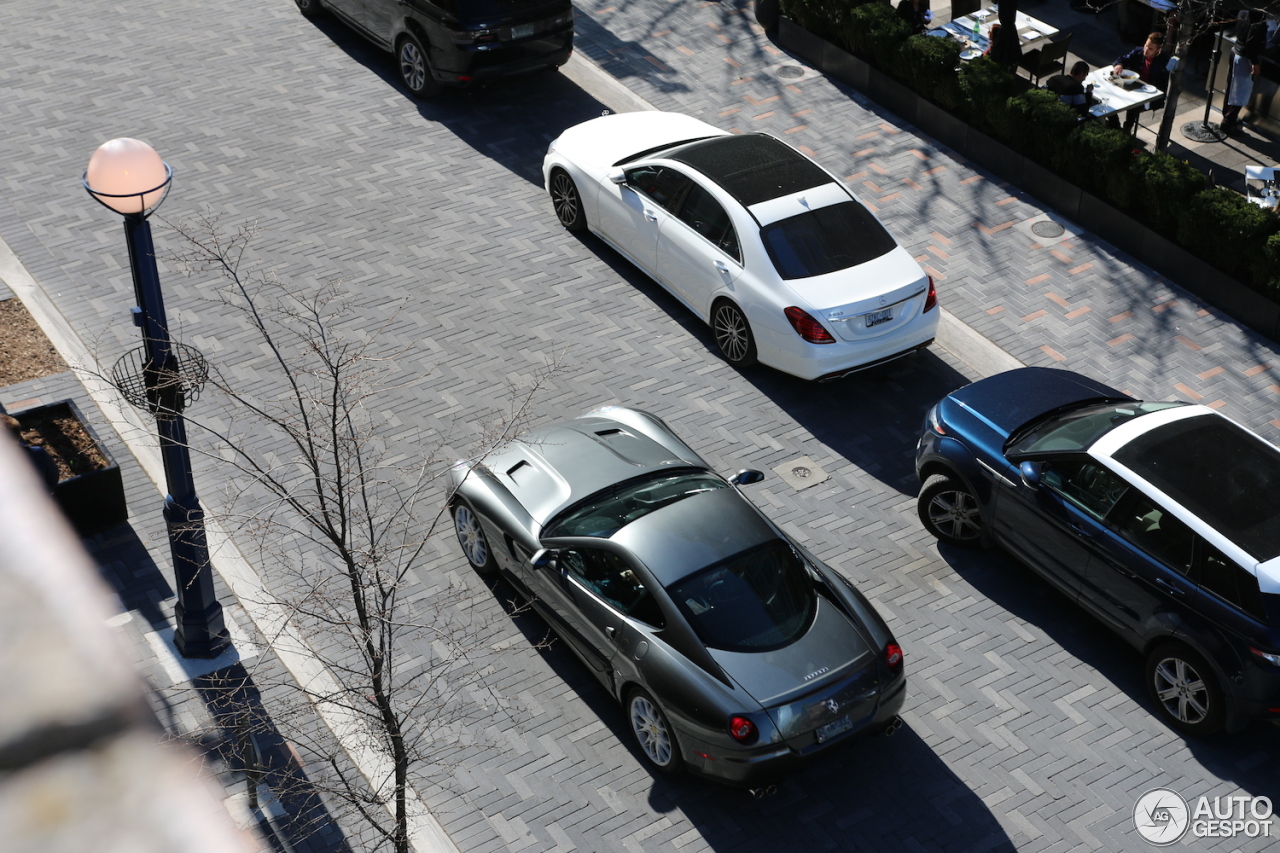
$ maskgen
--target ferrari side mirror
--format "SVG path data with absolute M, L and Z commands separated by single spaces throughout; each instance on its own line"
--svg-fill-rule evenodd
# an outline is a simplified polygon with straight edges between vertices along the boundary
M 729 483 L 736 486 L 751 485 L 760 482 L 764 479 L 764 474 L 758 470 L 748 469 L 743 469 L 738 472 L 729 479 Z

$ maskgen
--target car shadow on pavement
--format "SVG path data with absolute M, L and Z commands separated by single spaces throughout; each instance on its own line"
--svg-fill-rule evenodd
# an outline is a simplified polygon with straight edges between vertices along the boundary
M 960 548 L 939 544 L 938 555 L 982 596 L 1010 614 L 1045 632 L 1049 640 L 1118 688 L 1148 715 L 1140 731 L 1157 746 L 1169 736 L 1182 740 L 1198 762 L 1215 778 L 1226 780 L 1250 794 L 1280 801 L 1280 775 L 1276 771 L 1276 759 L 1280 754 L 1280 726 L 1256 721 L 1239 733 L 1222 733 L 1206 738 L 1189 738 L 1167 729 L 1157 716 L 1156 708 L 1148 696 L 1143 679 L 1144 657 L 1088 612 L 1012 557 L 998 549 L 982 550 Z M 1096 711 L 1079 702 L 1075 708 L 1090 718 Z M 1001 656 L 1008 662 L 1017 661 L 1017 656 L 1002 651 Z M 1182 781 L 1172 778 L 1153 781 L 1166 784 Z M 1222 790 L 1209 790 L 1202 793 L 1224 795 Z M 1135 738 L 1126 738 L 1124 744 L 1135 744 Z M 1032 659 L 1028 665 L 1039 666 Z
M 914 463 L 916 445 L 922 430 L 925 413 L 939 400 L 970 381 L 931 349 L 827 383 L 808 382 L 761 366 L 742 373 L 801 426 L 831 450 L 902 495 L 913 496 L 920 490 Z
M 833 850 L 963 850 L 1012 851 L 1016 847 L 988 807 L 913 730 L 905 724 L 893 736 L 867 735 L 834 752 L 779 785 L 777 792 L 754 801 L 749 793 L 687 776 L 655 778 L 649 801 L 655 812 L 680 812 L 698 828 L 702 839 L 713 849 L 725 851 Z
M 463 89 L 451 87 L 435 98 L 416 101 L 400 80 L 391 54 L 381 51 L 329 15 L 313 19 L 311 23 L 354 61 L 359 63 L 416 106 L 421 117 L 450 129 L 461 141 L 518 176 L 540 187 L 543 183 L 541 165 L 549 143 L 566 128 L 603 114 L 608 108 L 562 74 L 546 71 L 501 80 L 491 84 Z
M 849 838 L 857 838 L 856 849 L 908 849 L 1013 850 L 1014 846 L 989 809 L 906 724 L 891 737 L 876 733 L 859 737 L 779 784 L 777 792 L 757 800 L 747 791 L 685 774 L 667 776 L 652 771 L 647 805 L 658 814 L 678 813 L 697 827 L 701 839 L 713 849 L 728 851 L 769 851 L 803 849 L 854 849 Z M 550 630 L 538 614 L 525 610 L 512 616 L 514 625 L 561 680 L 631 755 L 637 767 L 649 768 L 628 727 L 624 711 L 561 640 L 546 641 Z M 493 597 L 511 615 L 520 597 L 504 579 L 485 583 Z

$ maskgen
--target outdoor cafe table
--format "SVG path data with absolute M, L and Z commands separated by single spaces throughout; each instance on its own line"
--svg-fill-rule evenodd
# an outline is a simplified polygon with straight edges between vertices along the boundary
M 989 46 L 988 35 L 992 24 L 998 23 L 998 5 L 993 6 L 969 15 L 962 16 L 928 32 L 931 36 L 955 38 L 975 53 L 961 58 L 972 58 L 985 52 Z M 1024 55 L 1028 50 L 1043 46 L 1058 30 L 1051 25 L 1018 11 L 1016 17 L 1020 47 Z M 975 35 L 973 31 L 975 20 L 979 20 L 980 34 Z
M 1107 65 L 1093 71 L 1086 77 L 1085 85 L 1094 84 L 1093 97 L 1100 102 L 1090 107 L 1089 114 L 1095 117 L 1105 117 L 1121 111 L 1143 107 L 1163 97 L 1164 92 L 1144 82 L 1139 88 L 1125 89 L 1118 79 L 1113 81 L 1111 77 L 1113 66 Z

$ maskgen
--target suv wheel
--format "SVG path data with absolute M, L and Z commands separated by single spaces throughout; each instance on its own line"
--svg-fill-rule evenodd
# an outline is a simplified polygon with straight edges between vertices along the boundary
M 1148 656 L 1146 667 L 1146 681 L 1148 689 L 1163 719 L 1172 727 L 1188 735 L 1201 736 L 1212 734 L 1221 728 L 1225 715 L 1225 698 L 1212 667 L 1199 653 L 1180 643 L 1165 643 L 1153 649 Z
M 967 486 L 957 478 L 947 474 L 934 474 L 927 478 L 919 494 L 917 505 L 919 517 L 926 530 L 942 542 L 952 545 L 966 547 L 978 547 L 984 543 L 984 524 L 977 500 Z
M 415 97 L 426 98 L 439 94 L 444 86 L 432 76 L 426 52 L 418 39 L 409 33 L 401 38 L 396 51 L 396 58 L 401 77 L 406 86 Z
M 321 0 L 295 0 L 297 7 L 303 16 L 309 18 L 313 18 L 322 14 L 324 10 Z

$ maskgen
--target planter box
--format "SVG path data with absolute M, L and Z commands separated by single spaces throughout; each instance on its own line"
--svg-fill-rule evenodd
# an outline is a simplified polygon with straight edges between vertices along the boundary
M 1028 192 L 1069 219 L 1086 225 L 1090 230 L 1241 323 L 1274 340 L 1280 341 L 1280 305 L 1203 261 L 1131 217 L 950 114 L 868 63 L 813 35 L 784 17 L 780 21 L 777 44 L 801 57 L 819 71 L 852 86 L 961 155 L 1013 185 Z
M 814 67 L 827 73 L 824 67 L 824 54 L 829 44 L 826 40 L 811 34 L 785 16 L 778 19 L 778 40 L 786 49 Z
M 1077 186 L 1029 158 L 1024 158 L 1020 183 L 1020 188 L 1042 201 L 1072 221 L 1079 221 L 1079 214 L 1082 192 Z
M 1162 274 L 1248 327 L 1274 340 L 1280 339 L 1280 305 L 1274 302 L 1196 257 L 1175 243 L 1149 229 L 1144 228 L 1142 240 L 1137 256 Z
M 127 520 L 127 507 L 120 468 L 73 401 L 69 399 L 12 413 L 24 429 L 34 429 L 44 437 L 47 445 L 53 443 L 57 437 L 49 434 L 53 418 L 73 418 L 101 457 L 95 464 L 82 455 L 77 456 L 80 461 L 70 460 L 74 473 L 58 482 L 52 495 L 79 534 L 88 535 Z M 65 459 L 71 453 L 60 453 Z

